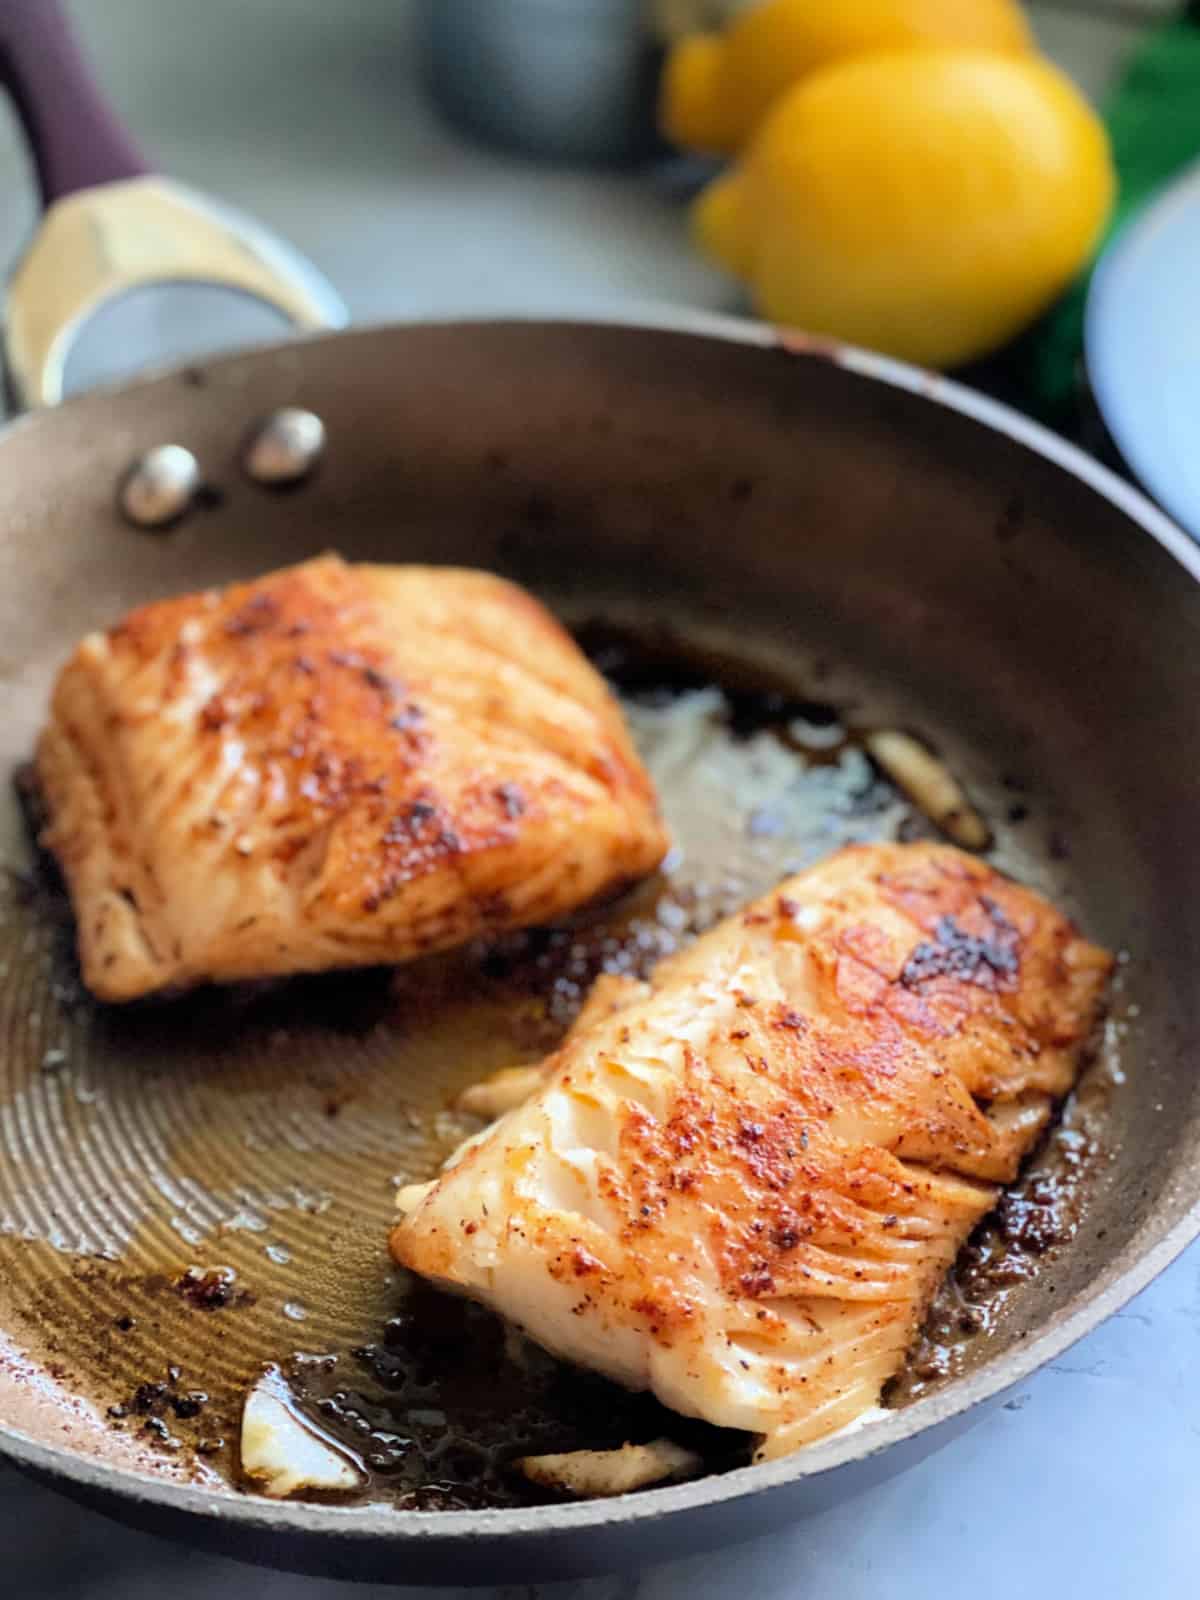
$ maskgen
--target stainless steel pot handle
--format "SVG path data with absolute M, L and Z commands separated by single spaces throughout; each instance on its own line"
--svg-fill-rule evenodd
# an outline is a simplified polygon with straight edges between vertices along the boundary
M 269 303 L 301 330 L 340 326 L 347 320 L 343 303 L 325 279 L 291 248 L 249 220 L 167 178 L 153 174 L 136 145 L 97 89 L 58 0 L 0 0 L 0 81 L 11 93 L 35 162 L 45 215 L 9 283 L 3 339 L 5 372 L 11 403 L 18 410 L 61 401 L 66 358 L 77 329 L 100 305 L 135 288 L 172 280 L 221 285 Z

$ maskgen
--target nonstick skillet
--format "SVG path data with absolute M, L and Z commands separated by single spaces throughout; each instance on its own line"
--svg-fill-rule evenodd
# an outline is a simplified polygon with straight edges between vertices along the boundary
M 571 926 L 402 971 L 246 988 L 128 1009 L 97 1008 L 78 989 L 67 907 L 30 841 L 37 796 L 20 789 L 5 803 L 0 962 L 0 1449 L 65 1492 L 135 1524 L 278 1567 L 395 1581 L 527 1580 L 615 1569 L 748 1537 L 851 1494 L 916 1460 L 1136 1293 L 1199 1229 L 1197 1038 L 1200 601 L 1194 548 L 1140 497 L 1073 451 L 985 400 L 884 361 L 708 321 L 689 328 L 517 323 L 373 329 L 226 359 L 18 421 L 0 441 L 0 665 L 7 681 L 1 755 L 14 775 L 29 755 L 54 671 L 81 634 L 145 600 L 249 575 L 335 547 L 350 559 L 455 562 L 495 568 L 527 584 L 564 615 L 617 684 L 659 780 L 680 847 L 665 876 Z M 761 884 L 851 838 L 910 836 L 926 826 L 865 756 L 863 732 L 907 728 L 934 747 L 991 825 L 993 859 L 1072 909 L 1090 935 L 1125 953 L 1112 1016 L 1088 1082 L 1014 1200 L 975 1248 L 962 1302 L 947 1301 L 884 1423 L 763 1467 L 746 1467 L 737 1437 L 706 1435 L 707 1472 L 695 1482 L 587 1504 L 534 1503 L 505 1469 L 517 1447 L 608 1443 L 673 1424 L 617 1392 L 511 1355 L 496 1325 L 405 1284 L 383 1248 L 396 1182 L 426 1174 L 464 1129 L 446 1107 L 463 1082 L 550 1045 L 597 969 L 646 964 Z M 232 1445 L 243 1387 L 274 1362 L 316 1419 L 372 1458 L 371 1495 L 356 1504 L 269 1504 L 236 1486 Z M 128 466 L 165 442 L 193 451 L 206 486 L 166 532 L 134 526 L 117 506 Z M 246 433 L 283 406 L 320 416 L 328 441 L 316 472 L 288 492 L 266 490 L 243 470 Z
M 678 332 L 531 326 L 396 331 L 201 368 L 22 427 L 3 443 L 8 767 L 15 773 L 0 910 L 0 1427 L 13 1458 L 116 1514 L 248 1557 L 354 1577 L 524 1579 L 621 1566 L 751 1534 L 898 1469 L 1124 1297 L 1188 1234 L 1190 1132 L 1187 881 L 1194 759 L 1180 726 L 1195 602 L 1189 575 L 1129 526 L 1149 515 L 1118 495 L 1116 507 L 936 402 L 1035 438 L 960 396 L 851 355 L 792 349 L 712 325 Z M 864 734 L 900 725 L 933 744 L 991 822 L 996 860 L 1076 909 L 1090 931 L 1130 952 L 1094 1070 L 1025 1180 L 969 1250 L 893 1397 L 894 1420 L 773 1469 L 746 1470 L 745 1441 L 683 1422 L 512 1346 L 492 1320 L 417 1289 L 388 1267 L 381 1245 L 397 1183 L 426 1175 L 465 1128 L 447 1109 L 462 1082 L 553 1045 L 598 969 L 642 970 L 724 910 L 845 839 L 908 836 L 926 827 L 866 755 Z M 149 597 L 260 570 L 332 545 L 350 556 L 471 561 L 517 575 L 558 607 L 617 685 L 665 796 L 679 846 L 668 871 L 619 904 L 555 929 L 410 969 L 236 990 L 119 1012 L 93 1008 L 78 988 L 67 905 L 34 848 L 38 796 L 19 781 L 53 669 L 80 632 Z M 153 179 L 93 95 L 49 0 L 6 0 L 0 11 L 0 71 L 15 83 L 51 212 L 9 296 L 9 379 L 28 403 L 55 398 L 64 352 L 61 323 L 155 271 L 228 280 L 274 299 L 302 324 L 330 317 L 328 291 L 252 229 L 233 247 L 222 215 L 151 261 L 179 192 Z M 235 1439 L 241 1394 L 267 1365 L 281 1368 L 305 1414 L 354 1449 L 370 1470 L 370 1492 L 354 1505 L 270 1506 L 237 1488 Z M 698 1483 L 589 1507 L 541 1504 L 510 1466 L 519 1450 L 613 1443 L 663 1432 L 687 1436 L 708 1466 Z M 289 404 L 308 408 L 329 435 L 318 477 L 283 497 L 247 476 L 246 433 Z M 157 488 L 131 499 L 127 469 L 167 443 L 191 449 L 200 468 Z M 124 505 L 189 513 L 161 535 L 121 518 Z M 313 445 L 313 420 L 271 436 Z

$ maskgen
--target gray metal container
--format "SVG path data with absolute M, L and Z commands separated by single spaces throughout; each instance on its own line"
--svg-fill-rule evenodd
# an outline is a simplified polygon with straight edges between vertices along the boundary
M 425 0 L 422 8 L 431 88 L 437 102 L 448 118 L 480 138 L 539 157 L 585 163 L 628 163 L 654 149 L 654 102 L 657 52 L 645 23 L 643 0 Z

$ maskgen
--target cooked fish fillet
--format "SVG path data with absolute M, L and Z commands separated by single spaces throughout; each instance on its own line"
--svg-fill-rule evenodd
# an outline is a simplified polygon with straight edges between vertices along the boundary
M 949 846 L 915 845 L 849 848 L 750 907 L 656 969 L 647 993 L 574 1033 L 551 1063 L 543 1086 L 467 1148 L 391 1233 L 399 1263 L 492 1306 L 553 1352 L 715 1424 L 760 1433 L 762 1456 L 779 1455 L 841 1428 L 872 1406 L 901 1365 L 936 1285 L 1075 1079 L 1112 963 L 1045 901 Z
M 148 606 L 109 631 L 86 638 L 59 677 L 36 765 L 52 820 L 43 840 L 59 859 L 74 901 L 85 982 L 102 999 L 125 1000 L 171 986 L 403 960 L 488 932 L 546 921 L 654 869 L 667 846 L 652 788 L 604 683 L 549 614 L 523 590 L 481 571 L 352 565 L 327 557 L 244 584 Z

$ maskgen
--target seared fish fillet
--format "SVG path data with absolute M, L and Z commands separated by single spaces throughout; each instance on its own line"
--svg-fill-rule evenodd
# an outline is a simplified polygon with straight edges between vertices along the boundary
M 328 556 L 251 582 L 145 607 L 108 632 L 85 639 L 58 679 L 36 766 L 51 818 L 44 842 L 60 861 L 74 902 L 85 982 L 103 1000 L 126 1000 L 167 987 L 408 959 L 482 934 L 546 921 L 654 869 L 668 845 L 651 787 L 606 686 L 556 622 L 526 592 L 481 571 L 350 565 Z
M 535 1093 L 462 1153 L 391 1233 L 392 1253 L 402 1265 L 497 1309 L 551 1351 L 711 1423 L 761 1434 L 760 1456 L 777 1456 L 835 1431 L 878 1403 L 883 1386 L 899 1369 L 937 1284 L 1076 1078 L 1082 1049 L 1097 1016 L 1112 961 L 1042 899 L 949 846 L 854 847 L 790 881 L 658 968 L 646 992 L 570 1036 Z

